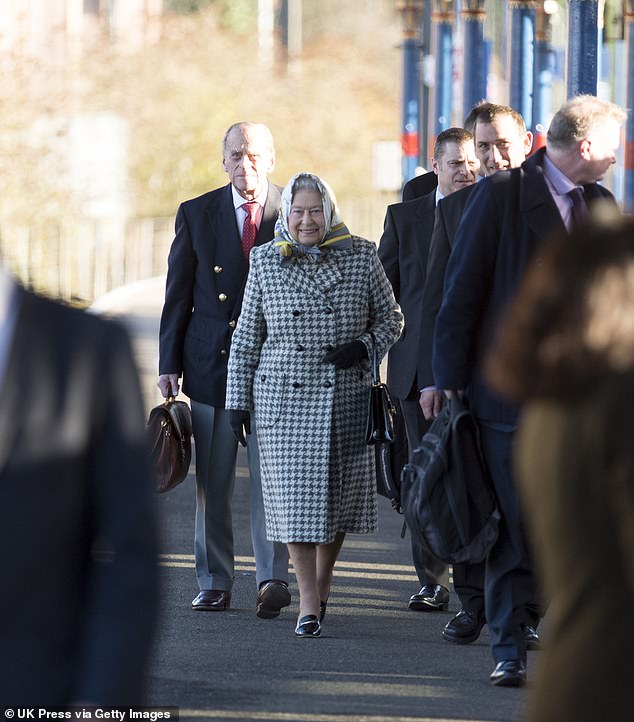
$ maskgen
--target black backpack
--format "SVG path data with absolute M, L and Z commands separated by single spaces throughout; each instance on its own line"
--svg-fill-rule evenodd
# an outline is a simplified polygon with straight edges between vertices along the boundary
M 447 563 L 477 563 L 485 558 L 497 538 L 500 517 L 491 481 L 481 451 L 477 422 L 455 392 L 423 437 L 401 474 L 401 503 L 410 532 L 418 537 L 426 549 L 439 559 Z

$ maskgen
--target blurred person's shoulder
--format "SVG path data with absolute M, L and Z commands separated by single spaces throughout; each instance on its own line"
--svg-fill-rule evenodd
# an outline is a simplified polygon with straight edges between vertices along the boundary
M 42 332 L 54 333 L 64 338 L 65 342 L 78 337 L 84 338 L 90 336 L 99 347 L 106 343 L 111 343 L 114 336 L 121 338 L 127 338 L 127 333 L 123 325 L 117 320 L 98 315 L 87 309 L 73 306 L 60 300 L 56 299 L 25 289 L 21 287 L 22 302 L 29 312 L 29 317 L 39 323 Z

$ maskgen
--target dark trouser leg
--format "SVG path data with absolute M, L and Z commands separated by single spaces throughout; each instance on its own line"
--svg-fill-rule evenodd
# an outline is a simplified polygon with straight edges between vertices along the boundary
M 412 550 L 412 558 L 421 587 L 426 585 L 447 584 L 446 578 L 439 580 L 446 572 L 446 564 L 429 553 L 417 539 L 415 535 L 410 533 Z M 406 399 L 397 399 L 404 422 L 408 446 L 411 451 L 418 445 L 422 436 L 431 424 L 425 420 L 418 402 L 418 393 L 414 392 Z
M 483 451 L 493 481 L 501 515 L 501 520 L 498 538 L 487 558 L 485 587 L 486 615 L 491 637 L 491 650 L 494 660 L 526 660 L 526 647 L 522 624 L 535 625 L 538 620 L 533 613 L 536 596 L 534 576 L 521 514 L 520 502 L 511 473 L 511 459 L 514 436 L 514 431 L 502 431 L 481 422 L 480 426 Z
M 453 577 L 454 589 L 460 600 L 462 609 L 468 609 L 483 618 L 485 614 L 484 591 L 486 561 L 474 564 L 453 564 Z

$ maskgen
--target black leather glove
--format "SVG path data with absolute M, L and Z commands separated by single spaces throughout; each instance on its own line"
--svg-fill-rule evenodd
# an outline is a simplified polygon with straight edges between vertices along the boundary
M 363 359 L 368 358 L 367 348 L 363 342 L 359 340 L 355 340 L 338 346 L 324 356 L 322 361 L 326 363 L 332 363 L 338 369 L 349 369 L 354 363 Z
M 250 412 L 247 410 L 230 410 L 229 415 L 229 422 L 232 430 L 237 440 L 242 446 L 246 446 L 246 441 L 245 434 L 248 435 L 251 433 L 250 417 Z

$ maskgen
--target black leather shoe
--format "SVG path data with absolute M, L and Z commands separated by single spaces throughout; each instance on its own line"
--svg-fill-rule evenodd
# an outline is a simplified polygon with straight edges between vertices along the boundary
M 446 641 L 457 644 L 469 644 L 477 640 L 485 623 L 484 619 L 480 614 L 468 609 L 462 609 L 459 613 L 450 620 L 444 628 L 442 632 L 442 636 Z
M 408 605 L 409 609 L 417 611 L 445 611 L 448 609 L 449 597 L 449 591 L 444 587 L 440 585 L 424 585 L 418 593 L 411 596 Z
M 316 615 L 306 615 L 298 620 L 297 626 L 295 630 L 295 635 L 299 637 L 318 637 L 321 633 L 321 625 Z
M 498 662 L 494 670 L 490 675 L 490 679 L 493 684 L 497 686 L 512 687 L 519 687 L 524 685 L 526 681 L 526 667 L 524 662 L 519 660 L 503 660 Z
M 280 613 L 281 609 L 289 605 L 291 600 L 291 596 L 286 583 L 278 580 L 271 580 L 266 582 L 262 583 L 258 592 L 256 603 L 256 614 L 259 618 L 268 619 L 276 618 Z
M 526 649 L 531 651 L 535 651 L 541 648 L 540 638 L 534 626 L 528 625 L 523 625 L 523 630 L 525 635 Z
M 209 590 L 202 590 L 192 602 L 192 609 L 198 611 L 223 611 L 230 608 L 231 592 L 227 591 Z

